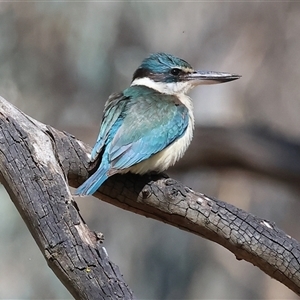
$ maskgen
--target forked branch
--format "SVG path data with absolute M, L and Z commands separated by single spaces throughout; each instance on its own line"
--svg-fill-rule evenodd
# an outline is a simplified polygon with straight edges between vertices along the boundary
M 101 243 L 101 235 L 90 231 L 80 215 L 67 185 L 77 187 L 87 176 L 87 154 L 91 149 L 70 135 L 52 128 L 30 118 L 0 97 L 0 172 L 2 181 L 45 257 L 49 265 L 75 298 L 88 299 L 111 297 L 115 299 L 133 299 L 133 294 L 126 284 L 118 268 L 109 259 Z M 127 210 L 156 219 L 216 242 L 229 250 L 239 259 L 243 259 L 259 267 L 262 271 L 281 282 L 300 296 L 300 246 L 298 242 L 286 234 L 269 221 L 258 218 L 229 204 L 193 191 L 165 175 L 141 176 L 129 174 L 124 176 L 117 175 L 109 179 L 95 195 L 100 199 Z

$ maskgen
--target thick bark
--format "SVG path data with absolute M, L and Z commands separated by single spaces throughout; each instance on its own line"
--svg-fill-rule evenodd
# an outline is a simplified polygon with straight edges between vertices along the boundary
M 112 298 L 130 299 L 134 296 L 125 283 L 117 267 L 109 260 L 105 250 L 101 245 L 101 235 L 90 231 L 81 217 L 69 191 L 68 184 L 75 187 L 87 177 L 87 155 L 89 148 L 68 134 L 57 131 L 28 117 L 0 97 L 0 167 L 1 179 L 44 255 L 49 265 L 75 298 L 88 299 L 113 297 Z M 281 282 L 300 296 L 300 246 L 298 242 L 276 227 L 272 222 L 258 218 L 229 204 L 196 192 L 163 175 L 141 176 L 129 174 L 110 178 L 95 195 L 100 199 L 130 211 L 156 219 L 216 242 L 231 251 L 239 259 L 244 259 L 259 267 L 262 271 Z
M 60 152 L 56 152 L 53 146 L 53 136 L 46 126 L 29 118 L 2 99 L 0 99 L 0 167 L 1 180 L 51 268 L 76 299 L 133 299 L 133 293 L 126 284 L 117 266 L 110 261 L 105 249 L 101 244 L 103 235 L 91 231 L 86 225 L 80 215 L 76 205 L 69 190 L 66 175 L 75 165 L 83 151 L 76 142 L 77 148 L 73 148 L 74 139 L 61 132 L 62 142 L 70 140 Z M 82 173 L 86 175 L 84 168 Z M 59 139 L 59 134 L 55 137 Z

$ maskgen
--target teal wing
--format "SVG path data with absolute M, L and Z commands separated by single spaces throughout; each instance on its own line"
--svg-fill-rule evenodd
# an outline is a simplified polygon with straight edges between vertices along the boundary
M 92 150 L 91 155 L 91 162 L 95 161 L 104 148 L 105 145 L 108 141 L 109 136 L 112 136 L 118 129 L 121 125 L 123 123 L 119 121 L 123 118 L 120 117 L 123 111 L 125 106 L 128 99 L 122 92 L 117 94 L 112 94 L 107 101 L 105 105 L 101 126 L 100 131 L 95 144 Z
M 118 170 L 128 168 L 146 159 L 159 152 L 183 135 L 187 128 L 189 120 L 188 109 L 182 104 L 176 103 L 176 97 L 169 95 L 164 95 L 152 93 L 129 99 L 126 106 L 125 115 L 120 115 L 117 121 L 120 125 L 116 131 L 115 135 L 111 141 L 108 151 L 111 168 Z

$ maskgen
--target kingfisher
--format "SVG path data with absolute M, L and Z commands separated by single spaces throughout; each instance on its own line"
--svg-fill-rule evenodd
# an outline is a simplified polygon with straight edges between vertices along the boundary
M 121 92 L 112 94 L 108 99 L 105 105 L 99 134 L 90 156 L 90 163 L 96 171 L 76 190 L 75 194 L 81 196 L 90 195 L 96 192 L 107 179 L 115 174 L 124 174 L 128 172 L 142 175 L 151 172 L 163 172 L 181 158 L 187 149 L 192 139 L 194 126 L 193 106 L 191 98 L 186 94 L 193 88 L 202 84 L 222 83 L 238 79 L 240 75 L 222 72 L 206 71 L 195 71 L 188 62 L 170 54 L 162 53 L 155 53 L 144 59 L 138 69 L 134 72 L 131 84 L 128 88 Z

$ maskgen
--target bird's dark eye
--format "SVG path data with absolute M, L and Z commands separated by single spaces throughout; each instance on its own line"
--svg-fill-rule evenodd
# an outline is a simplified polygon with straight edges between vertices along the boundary
M 177 76 L 181 73 L 181 69 L 176 68 L 172 68 L 174 69 L 171 69 L 170 73 L 175 76 Z

